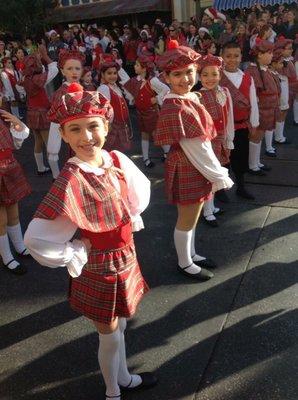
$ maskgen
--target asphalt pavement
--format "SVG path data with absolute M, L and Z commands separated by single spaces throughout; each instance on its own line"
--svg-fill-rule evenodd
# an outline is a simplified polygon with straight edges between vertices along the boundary
M 257 196 L 255 201 L 238 200 L 232 188 L 229 194 L 231 202 L 222 206 L 226 212 L 219 218 L 220 228 L 211 228 L 200 221 L 197 231 L 197 251 L 215 260 L 218 265 L 214 279 L 204 283 L 194 282 L 176 272 L 176 256 L 172 238 L 176 215 L 175 207 L 167 205 L 164 194 L 163 167 L 160 149 L 154 149 L 155 169 L 145 171 L 152 181 L 152 201 L 143 215 L 146 229 L 135 235 L 138 257 L 151 291 L 144 299 L 135 317 L 129 322 L 127 334 L 127 354 L 131 371 L 155 371 L 160 381 L 159 385 L 148 391 L 125 395 L 123 400 L 298 400 L 298 296 L 297 292 L 298 264 L 298 128 L 293 126 L 289 117 L 286 129 L 287 135 L 292 141 L 292 145 L 278 146 L 278 159 L 264 159 L 272 168 L 265 178 L 247 177 L 248 189 Z M 69 308 L 67 300 L 68 278 L 65 270 L 42 267 L 31 259 L 25 261 L 29 271 L 26 275 L 17 278 L 0 267 L 0 400 L 104 400 L 104 388 L 97 361 L 98 337 L 90 323 Z M 33 138 L 25 142 L 18 156 L 25 169 L 33 188 L 33 193 L 20 203 L 22 227 L 27 228 L 36 208 L 51 184 L 51 176 L 37 177 L 33 157 Z M 136 134 L 132 159 L 143 169 L 142 161 L 139 155 L 139 140 Z

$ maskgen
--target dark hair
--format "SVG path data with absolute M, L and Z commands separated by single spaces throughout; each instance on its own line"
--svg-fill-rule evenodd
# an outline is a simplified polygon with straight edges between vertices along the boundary
M 156 24 L 153 26 L 153 30 L 155 35 L 155 39 L 157 42 L 159 38 L 162 37 L 164 40 L 165 38 L 164 30 L 162 26 L 158 24 Z
M 116 33 L 118 32 L 116 32 L 112 30 L 113 31 L 109 31 L 108 33 L 114 41 L 118 41 L 119 39 L 119 35 Z
M 227 49 L 237 49 L 239 48 L 241 52 L 241 47 L 239 43 L 235 40 L 232 40 L 228 42 L 223 45 L 222 49 L 222 53 Z
M 129 39 L 134 40 L 138 40 L 139 38 L 139 34 L 136 28 L 132 27 L 129 27 L 129 29 L 131 33 L 131 38 Z

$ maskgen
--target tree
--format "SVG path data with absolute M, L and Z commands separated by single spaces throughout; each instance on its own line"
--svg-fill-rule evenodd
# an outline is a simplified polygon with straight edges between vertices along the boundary
M 46 19 L 46 9 L 50 7 L 54 6 L 55 2 L 48 0 L 0 0 L 0 26 L 1 30 L 24 36 L 33 36 L 39 33 L 44 32 L 45 28 L 48 23 Z

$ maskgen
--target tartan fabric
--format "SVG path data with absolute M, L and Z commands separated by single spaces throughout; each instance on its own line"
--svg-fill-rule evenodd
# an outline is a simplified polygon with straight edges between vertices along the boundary
M 66 94 L 68 90 L 68 85 L 65 83 L 63 83 L 53 94 L 51 100 L 51 105 L 53 104 L 57 105 L 59 102 L 62 96 Z
M 156 129 L 158 119 L 159 115 L 159 108 L 157 104 L 156 104 L 145 110 L 137 110 L 137 117 L 138 125 L 140 132 L 144 132 L 150 134 L 152 134 Z
M 134 98 L 135 99 L 136 99 L 143 83 L 142 80 L 138 80 L 136 76 L 127 81 L 123 86 Z
M 221 71 L 223 68 L 223 59 L 220 57 L 215 56 L 210 54 L 207 54 L 199 59 L 198 64 L 198 72 L 201 73 L 204 68 L 210 66 L 216 66 Z M 211 44 L 213 43 L 212 41 Z
M 226 137 L 221 135 L 222 136 L 218 136 L 212 140 L 211 144 L 214 152 L 216 156 L 220 162 L 222 166 L 229 164 L 230 160 L 230 150 L 226 148 Z
M 250 74 L 254 81 L 256 88 L 258 98 L 259 112 L 259 129 L 266 130 L 271 130 L 275 129 L 276 121 L 278 117 L 279 113 L 279 105 L 280 85 L 278 85 L 278 82 L 275 77 L 269 69 L 265 71 L 259 71 L 257 67 L 251 64 L 246 71 L 246 72 Z M 260 73 L 263 77 L 263 81 L 262 81 Z
M 177 143 L 184 138 L 192 138 L 199 137 L 202 141 L 211 140 L 216 136 L 215 128 L 211 117 L 204 107 L 201 104 L 189 99 L 173 98 L 168 98 L 166 97 L 162 106 L 157 124 L 157 128 L 153 138 L 156 145 L 171 145 Z
M 69 299 L 71 307 L 76 311 L 82 314 L 89 319 L 103 323 L 108 324 L 116 317 L 123 317 L 128 318 L 133 316 L 139 303 L 143 296 L 149 289 L 142 275 L 137 260 L 133 241 L 122 248 L 108 250 L 104 252 L 92 248 L 87 263 L 84 267 L 81 275 L 77 278 L 72 278 L 70 282 Z
M 157 65 L 159 70 L 164 71 L 171 71 L 176 69 L 183 68 L 191 64 L 196 63 L 201 59 L 201 55 L 189 47 L 185 46 L 178 46 L 180 47 L 169 49 L 162 55 L 157 58 Z
M 9 159 L 0 160 L 0 206 L 8 206 L 16 203 L 23 198 L 31 193 L 31 188 L 25 176 L 22 168 L 12 154 Z
M 105 174 L 98 176 L 94 174 L 85 172 L 80 169 L 78 165 L 67 162 L 56 180 L 38 208 L 35 214 L 34 218 L 54 219 L 60 215 L 65 215 L 80 228 L 93 232 L 103 232 L 112 230 L 129 222 L 130 216 L 128 208 L 120 193 L 116 189 L 113 183 L 113 179 L 117 178 L 118 172 L 112 167 L 107 170 Z
M 24 76 L 24 80 L 23 85 L 26 92 L 27 96 L 33 96 L 37 95 L 41 88 L 45 86 L 48 74 L 47 72 L 43 72 L 41 63 L 35 56 L 31 55 L 26 57 L 24 61 L 25 65 Z
M 251 108 L 250 99 L 249 93 L 252 80 L 251 76 L 245 72 L 243 76 L 241 84 L 238 89 L 223 72 L 220 84 L 225 87 L 230 91 L 231 96 L 233 100 L 234 122 L 241 121 L 243 124 L 243 121 L 247 121 L 246 126 L 241 126 L 241 128 L 248 127 Z
M 12 137 L 8 127 L 0 117 L 0 151 L 3 150 L 9 149 L 13 150 L 15 149 L 14 146 Z
M 27 112 L 26 123 L 29 128 L 33 130 L 48 130 L 50 126 L 50 123 L 47 117 L 47 111 L 49 110 L 41 109 L 28 109 Z
M 289 81 L 289 86 L 290 92 L 297 94 L 298 94 L 298 80 L 297 78 L 295 66 L 293 62 L 291 61 L 287 61 L 287 65 L 284 67 L 282 72 L 280 73 L 283 75 L 287 76 Z
M 109 131 L 103 148 L 108 151 L 117 150 L 121 152 L 125 152 L 131 148 L 131 140 L 132 134 L 130 126 L 129 121 L 127 123 L 123 122 L 119 122 L 114 120 Z
M 222 90 L 226 96 L 226 101 L 224 105 L 220 105 L 217 99 L 215 90 L 206 90 L 202 89 L 200 90 L 201 96 L 201 102 L 204 106 L 212 118 L 216 128 L 217 136 L 225 135 L 226 128 L 229 109 L 229 104 L 227 94 L 228 96 L 228 88 L 222 87 L 218 90 Z
M 174 204 L 191 204 L 204 201 L 209 199 L 211 194 L 212 186 L 210 182 L 192 165 L 183 151 L 179 146 L 172 146 L 165 163 L 165 174 L 166 192 L 169 203 Z

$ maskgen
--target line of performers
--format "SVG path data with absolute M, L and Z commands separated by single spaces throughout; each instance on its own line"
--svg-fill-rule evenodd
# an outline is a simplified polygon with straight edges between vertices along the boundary
M 241 51 L 237 43 L 227 43 L 223 49 L 223 59 L 210 55 L 203 57 L 191 49 L 173 41 L 164 55 L 159 58 L 157 65 L 162 74 L 158 79 L 153 73 L 154 67 L 152 61 L 140 57 L 135 66 L 136 77 L 131 78 L 112 59 L 106 59 L 101 68 L 101 84 L 97 91 L 84 89 L 79 83 L 83 69 L 83 56 L 75 51 L 65 51 L 60 55 L 59 66 L 66 80 L 54 95 L 50 104 L 46 92 L 46 84 L 58 73 L 57 65 L 50 60 L 44 48 L 40 48 L 40 57 L 30 56 L 26 60 L 24 85 L 27 95 L 28 116 L 27 123 L 35 137 L 35 157 L 39 173 L 46 173 L 41 151 L 43 143 L 47 145 L 49 164 L 53 172 L 54 183 L 36 211 L 23 239 L 18 217 L 18 201 L 30 192 L 30 187 L 12 151 L 29 135 L 29 130 L 17 117 L 2 111 L 0 143 L 0 210 L 1 214 L 0 253 L 5 267 L 11 272 L 22 274 L 26 269 L 12 256 L 8 236 L 19 254 L 26 257 L 29 253 L 42 265 L 54 268 L 66 267 L 70 276 L 69 300 L 71 307 L 93 323 L 99 335 L 98 360 L 106 387 L 106 399 L 121 399 L 121 392 L 153 387 L 158 381 L 152 372 L 132 374 L 127 369 L 125 342 L 126 320 L 134 315 L 141 299 L 148 290 L 136 257 L 133 234 L 145 227 L 141 215 L 150 202 L 150 181 L 123 152 L 130 148 L 131 129 L 125 96 L 135 103 L 142 140 L 142 153 L 145 167 L 151 168 L 153 164 L 149 156 L 149 143 L 152 137 L 155 144 L 163 149 L 166 191 L 169 203 L 177 205 L 178 216 L 174 232 L 174 241 L 178 259 L 177 270 L 193 280 L 206 281 L 213 277 L 214 262 L 198 253 L 195 244 L 195 233 L 198 220 L 203 207 L 205 218 L 214 221 L 217 212 L 213 200 L 214 194 L 229 190 L 234 183 L 229 176 L 229 163 L 234 174 L 238 195 L 249 199 L 253 198 L 244 186 L 244 175 L 247 171 L 260 176 L 269 168 L 260 162 L 261 141 L 265 137 L 267 154 L 274 155 L 273 133 L 277 142 L 286 144 L 283 128 L 290 98 L 298 97 L 295 65 L 288 59 L 291 42 L 284 40 L 275 46 L 265 41 L 257 42 L 253 50 L 255 60 L 245 72 L 240 71 Z M 60 173 L 57 161 L 62 139 L 69 145 L 72 154 Z M 197 72 L 203 87 L 199 92 L 191 91 L 197 82 Z M 48 64 L 48 71 L 43 70 L 41 58 Z M 72 239 L 79 229 L 80 239 Z

